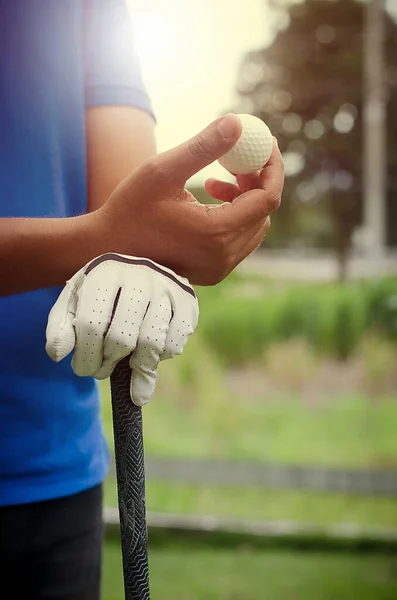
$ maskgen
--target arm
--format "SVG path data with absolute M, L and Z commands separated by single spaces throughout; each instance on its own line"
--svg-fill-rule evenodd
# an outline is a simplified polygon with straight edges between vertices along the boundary
M 89 107 L 86 112 L 87 176 L 88 193 L 87 208 L 89 212 L 101 207 L 119 182 L 143 162 L 155 154 L 156 148 L 154 133 L 154 118 L 148 113 L 135 107 L 111 106 Z
M 139 62 L 134 50 L 134 33 L 127 5 L 125 0 L 91 0 L 85 4 L 84 52 L 85 74 L 85 103 L 87 174 L 88 195 L 87 202 L 87 210 L 91 211 L 101 207 L 120 181 L 144 161 L 155 154 L 154 119 L 151 104 L 143 81 Z
M 0 296 L 8 295 L 41 288 L 61 285 L 88 261 L 100 253 L 98 242 L 93 230 L 93 220 L 89 221 L 86 214 L 78 217 L 68 218 L 0 218 Z
M 229 116 L 220 118 L 190 140 L 171 150 L 150 158 L 121 181 L 102 207 L 82 216 L 60 219 L 38 218 L 0 218 L 0 294 L 4 295 L 62 284 L 90 260 L 97 256 L 109 252 L 146 257 L 168 267 L 198 285 L 214 285 L 225 277 L 260 244 L 270 224 L 268 216 L 279 207 L 284 178 L 282 157 L 276 145 L 271 158 L 262 171 L 249 186 L 244 185 L 232 202 L 218 205 L 200 205 L 185 189 L 185 183 L 193 175 L 229 151 L 241 135 L 241 124 L 236 117 Z
M 122 0 L 107 3 L 102 0 L 95 0 L 87 5 L 84 38 L 85 52 L 86 134 L 87 178 L 87 211 L 92 212 L 100 207 L 120 181 L 145 160 L 155 153 L 154 122 L 140 76 L 139 66 L 134 57 L 130 27 L 126 6 Z M 0 218 L 0 296 L 64 284 L 66 280 L 91 259 L 112 248 L 105 246 L 96 231 L 98 219 L 96 213 L 64 219 L 36 218 Z
M 99 244 L 94 232 L 95 214 L 92 219 L 82 216 L 64 219 L 38 219 L 0 218 L 0 264 L 2 264 L 0 282 L 0 296 L 13 294 L 40 288 L 61 285 L 87 262 L 105 250 Z M 88 188 L 87 211 L 92 212 L 102 205 L 120 181 L 145 160 L 155 153 L 154 120 L 149 114 L 134 107 L 105 107 L 88 108 L 86 116 L 87 152 L 87 182 Z

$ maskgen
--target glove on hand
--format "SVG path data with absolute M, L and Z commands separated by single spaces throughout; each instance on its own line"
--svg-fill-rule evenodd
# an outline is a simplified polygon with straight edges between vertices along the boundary
M 197 299 L 194 290 L 186 279 L 177 275 L 172 271 L 148 259 L 108 253 L 94 259 L 74 275 L 67 283 L 50 312 L 46 332 L 47 339 L 46 352 L 56 362 L 63 359 L 74 349 L 72 368 L 77 375 L 104 379 L 109 377 L 120 360 L 130 354 L 131 378 L 130 390 L 132 401 L 139 406 L 146 404 L 153 394 L 157 380 L 157 368 L 160 361 L 182 353 L 188 337 L 197 326 L 199 312 Z

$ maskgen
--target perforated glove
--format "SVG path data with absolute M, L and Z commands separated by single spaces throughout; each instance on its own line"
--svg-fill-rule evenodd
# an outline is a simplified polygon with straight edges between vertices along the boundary
M 196 295 L 189 282 L 172 271 L 148 259 L 109 253 L 96 258 L 75 274 L 67 283 L 50 312 L 46 332 L 47 339 L 46 352 L 56 362 L 63 359 L 74 349 L 72 368 L 77 375 L 104 379 L 110 376 L 117 363 L 131 353 L 131 397 L 134 403 L 141 406 L 147 403 L 153 394 L 157 379 L 157 368 L 160 361 L 181 353 L 189 336 L 197 326 L 199 310 Z

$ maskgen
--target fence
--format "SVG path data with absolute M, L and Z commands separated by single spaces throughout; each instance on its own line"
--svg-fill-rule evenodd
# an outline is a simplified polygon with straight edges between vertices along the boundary
M 352 494 L 379 495 L 393 496 L 397 494 L 397 470 L 366 470 L 310 467 L 306 466 L 288 466 L 247 462 L 174 460 L 149 458 L 146 462 L 146 472 L 149 479 L 173 481 L 198 484 L 202 483 L 237 486 L 253 486 L 271 488 L 334 492 Z
M 238 487 L 254 486 L 263 488 L 373 496 L 397 496 L 397 471 L 386 469 L 381 470 L 326 468 L 303 466 L 280 465 L 245 462 L 185 460 L 146 458 L 146 475 L 148 480 L 196 484 L 228 485 Z M 152 541 L 165 535 L 194 536 L 195 542 L 209 540 L 211 544 L 239 544 L 246 543 L 258 545 L 273 543 L 304 547 L 319 547 L 368 550 L 397 550 L 397 528 L 362 527 L 345 523 L 332 526 L 316 527 L 292 521 L 275 521 L 269 522 L 219 517 L 211 515 L 186 515 L 148 512 L 148 527 Z M 118 510 L 108 507 L 105 511 L 105 520 L 109 532 L 118 532 Z

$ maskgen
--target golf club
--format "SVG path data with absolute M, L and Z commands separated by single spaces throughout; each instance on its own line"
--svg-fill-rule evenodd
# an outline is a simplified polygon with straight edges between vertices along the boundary
M 111 386 L 112 408 L 119 511 L 125 597 L 125 600 L 150 600 L 149 581 L 145 493 L 145 478 L 142 415 L 142 409 L 131 402 L 130 391 L 131 369 L 129 365 L 130 355 L 119 362 L 110 378 Z

